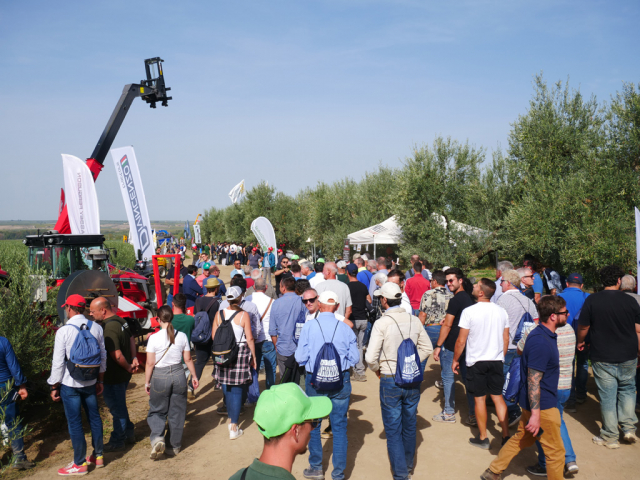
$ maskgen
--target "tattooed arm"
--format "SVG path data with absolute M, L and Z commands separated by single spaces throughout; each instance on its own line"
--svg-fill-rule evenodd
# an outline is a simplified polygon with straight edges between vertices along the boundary
M 526 428 L 534 437 L 537 436 L 540 429 L 540 412 L 541 394 L 540 383 L 544 373 L 529 367 L 527 377 L 527 392 L 531 410 L 531 416 Z

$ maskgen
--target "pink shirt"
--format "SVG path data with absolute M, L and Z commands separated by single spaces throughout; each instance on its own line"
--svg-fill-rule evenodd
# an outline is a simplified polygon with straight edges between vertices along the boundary
M 419 309 L 421 300 L 423 295 L 426 291 L 430 289 L 430 282 L 424 278 L 421 274 L 417 274 L 405 282 L 405 292 L 409 298 L 411 305 L 413 309 Z
M 204 276 L 206 275 L 202 274 L 200 275 L 199 275 L 195 278 L 197 283 L 201 287 L 203 286 L 203 282 L 205 278 L 209 278 Z

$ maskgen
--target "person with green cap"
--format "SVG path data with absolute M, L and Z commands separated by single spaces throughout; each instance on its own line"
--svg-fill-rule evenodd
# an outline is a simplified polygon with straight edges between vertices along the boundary
M 296 480 L 291 471 L 296 456 L 306 453 L 312 429 L 318 425 L 320 419 L 328 416 L 332 410 L 332 401 L 325 396 L 308 397 L 297 384 L 291 383 L 271 386 L 270 390 L 265 390 L 259 397 L 255 410 L 253 419 L 264 438 L 264 447 L 260 458 L 255 459 L 251 465 L 236 472 L 229 480 L 250 480 L 273 479 Z
M 204 289 L 204 285 L 205 285 L 210 274 L 211 263 L 207 262 L 205 262 L 202 266 L 202 273 L 196 277 L 196 281 L 200 287 Z

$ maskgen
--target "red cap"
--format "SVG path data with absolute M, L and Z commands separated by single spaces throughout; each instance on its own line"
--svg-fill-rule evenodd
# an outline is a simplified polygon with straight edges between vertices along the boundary
M 71 294 L 66 300 L 65 304 L 62 305 L 63 307 L 68 306 L 80 307 L 82 308 L 86 307 L 86 301 L 84 297 L 78 294 Z
M 258 250 L 255 248 L 253 248 L 252 251 L 255 252 Z
M 273 251 L 273 247 L 269 247 L 268 249 L 269 251 Z

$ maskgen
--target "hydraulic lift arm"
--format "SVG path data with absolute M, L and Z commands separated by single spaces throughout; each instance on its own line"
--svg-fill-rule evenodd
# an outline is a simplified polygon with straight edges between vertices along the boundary
M 103 167 L 105 159 L 134 99 L 139 96 L 148 103 L 151 108 L 156 108 L 156 103 L 160 102 L 163 106 L 168 106 L 168 101 L 173 98 L 167 96 L 167 92 L 172 89 L 165 86 L 162 65 L 163 60 L 159 57 L 145 59 L 146 80 L 142 80 L 139 84 L 129 84 L 124 87 L 122 94 L 90 158 L 86 161 L 95 181 Z M 65 204 L 60 214 L 54 229 L 61 233 L 71 233 L 68 218 L 67 208 Z

